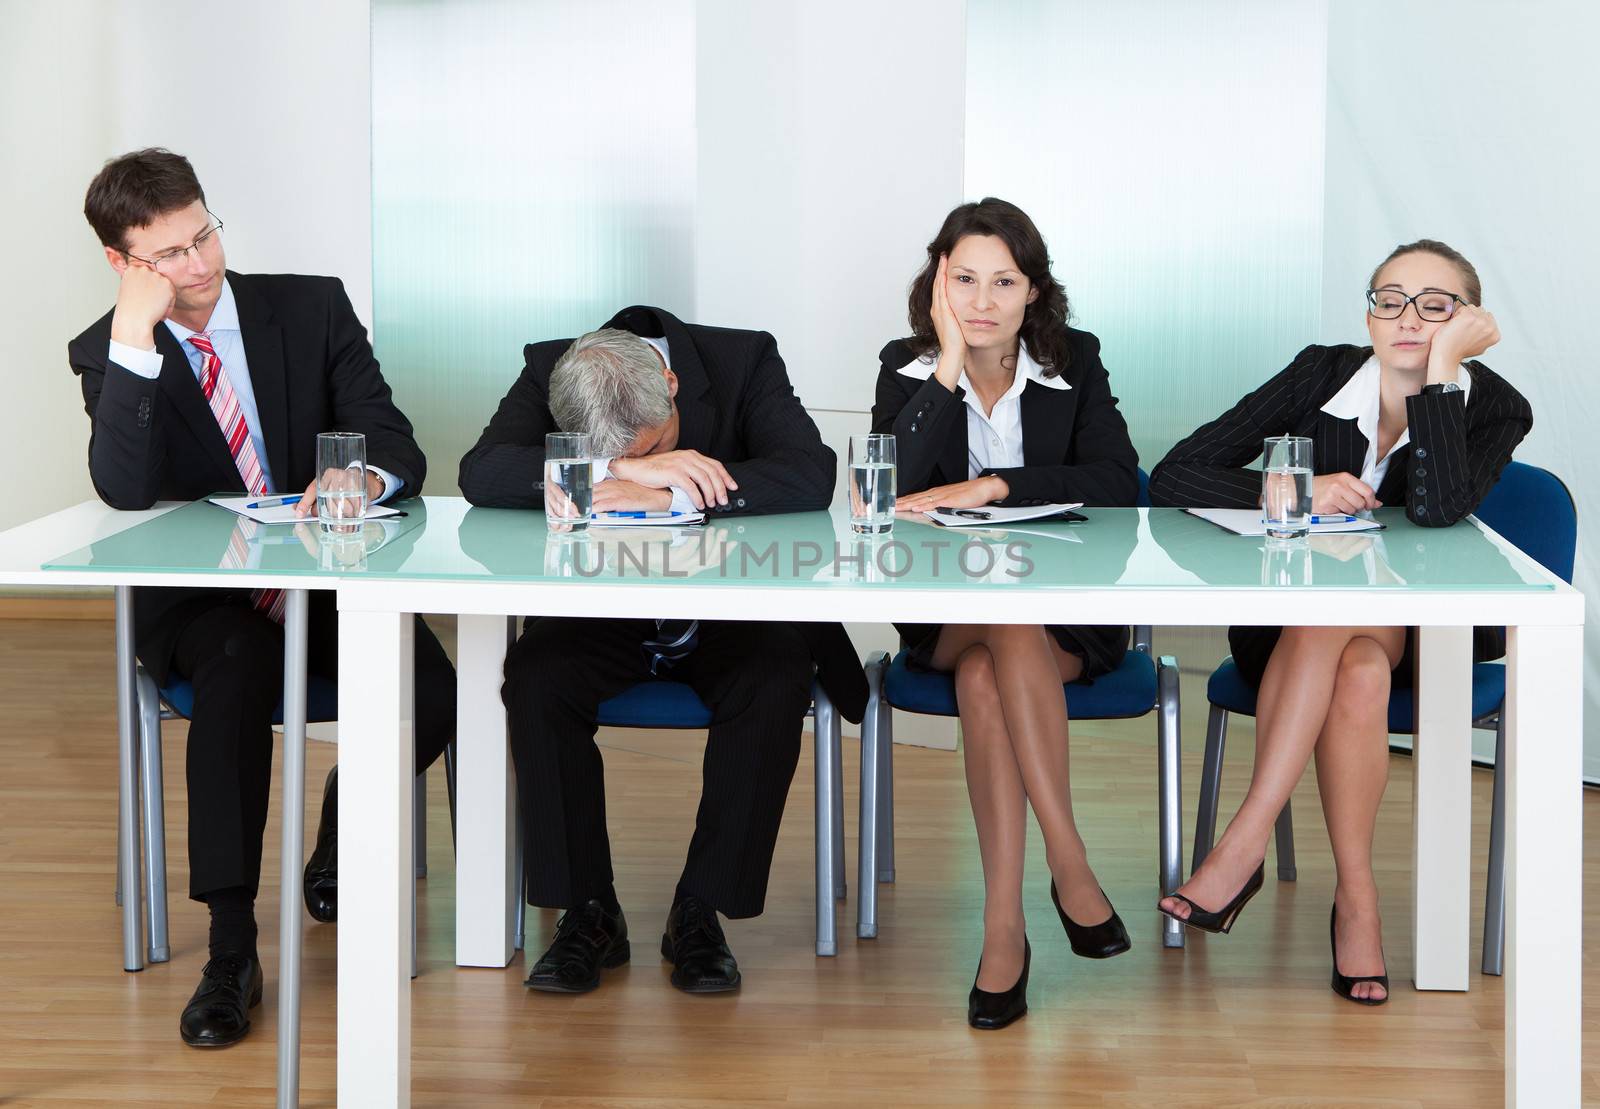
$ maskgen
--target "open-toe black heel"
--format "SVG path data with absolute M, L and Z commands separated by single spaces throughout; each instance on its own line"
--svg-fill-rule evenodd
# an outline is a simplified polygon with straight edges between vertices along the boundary
M 1389 980 L 1387 974 L 1362 976 L 1347 976 L 1341 973 L 1338 967 L 1335 933 L 1336 903 L 1330 910 L 1330 947 L 1333 965 L 1331 987 L 1334 992 L 1343 998 L 1362 1005 L 1373 1006 L 1385 1004 L 1389 997 Z M 1359 997 L 1354 995 L 1353 990 L 1356 985 L 1365 982 L 1373 982 L 1383 987 L 1384 994 L 1383 998 Z
M 1025 936 L 1025 951 L 1024 966 L 1016 983 L 1008 990 L 1001 992 L 991 992 L 980 989 L 975 982 L 969 995 L 968 1022 L 971 1027 L 983 1030 L 996 1030 L 1007 1026 L 1027 1013 L 1026 991 L 1031 961 L 1031 948 Z
M 1166 895 L 1182 901 L 1190 907 L 1190 915 L 1186 918 L 1162 908 L 1158 899 L 1158 911 L 1190 927 L 1213 934 L 1225 934 L 1229 932 L 1247 903 L 1262 888 L 1264 881 L 1264 861 L 1254 872 L 1244 886 L 1226 906 L 1216 911 L 1207 910 L 1184 895 L 1177 893 Z
M 1056 883 L 1052 879 L 1051 888 L 1051 898 L 1075 954 L 1083 958 L 1102 959 L 1113 957 L 1131 949 L 1131 941 L 1123 922 L 1113 908 L 1108 920 L 1092 925 L 1081 925 L 1072 920 L 1063 908 L 1059 899 Z M 1106 896 L 1101 888 L 1102 897 Z

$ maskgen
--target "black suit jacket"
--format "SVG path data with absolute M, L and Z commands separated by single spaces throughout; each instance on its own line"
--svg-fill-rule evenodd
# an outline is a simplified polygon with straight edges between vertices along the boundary
M 983 470 L 1004 478 L 1010 491 L 1001 504 L 1021 506 L 1075 501 L 1098 507 L 1132 507 L 1138 494 L 1137 456 L 1099 356 L 1099 342 L 1093 334 L 1068 328 L 1069 359 L 1061 374 L 1070 389 L 1051 389 L 1030 381 L 1020 396 L 1020 413 L 1024 466 Z M 905 340 L 896 340 L 883 347 L 872 420 L 872 430 L 896 435 L 898 491 L 906 493 L 968 480 L 967 408 L 964 389 L 948 390 L 931 375 L 922 380 L 898 372 L 916 357 Z M 1074 626 L 1066 629 L 1084 653 L 1089 672 L 1115 670 L 1129 643 L 1127 626 Z M 906 644 L 914 648 L 930 648 L 939 625 L 895 624 Z
M 624 309 L 603 326 L 649 337 L 666 337 L 679 388 L 676 399 L 680 422 L 678 449 L 692 449 L 722 462 L 738 485 L 726 506 L 707 506 L 708 515 L 770 513 L 826 509 L 832 497 L 837 460 L 795 394 L 773 337 L 769 333 L 686 324 L 659 308 L 636 306 Z M 564 339 L 529 344 L 524 348 L 525 366 L 476 444 L 461 460 L 459 482 L 463 495 L 475 506 L 512 508 L 543 508 L 542 480 L 545 433 L 559 431 L 548 405 L 549 380 L 556 361 L 574 340 Z
M 1341 419 L 1320 410 L 1372 356 L 1371 347 L 1312 345 L 1302 350 L 1288 367 L 1172 448 L 1150 476 L 1152 504 L 1186 507 L 1254 507 L 1260 504 L 1261 472 L 1245 467 L 1260 455 L 1264 437 L 1293 435 L 1313 438 L 1313 472 L 1361 474 L 1369 442 L 1352 419 Z M 1510 384 L 1477 361 L 1465 363 L 1472 380 L 1470 404 L 1459 394 L 1419 394 L 1406 399 L 1410 441 L 1394 455 L 1376 496 L 1385 505 L 1404 505 L 1409 519 L 1422 526 L 1448 526 L 1475 510 L 1533 424 L 1530 405 Z
M 1353 419 L 1340 419 L 1320 410 L 1372 356 L 1370 346 L 1306 346 L 1286 369 L 1173 447 L 1151 475 L 1150 492 L 1152 504 L 1186 507 L 1254 507 L 1260 504 L 1261 472 L 1244 467 L 1262 453 L 1262 439 L 1283 434 L 1313 438 L 1313 470 L 1318 475 L 1345 472 L 1360 476 L 1369 443 Z M 1473 381 L 1469 402 L 1460 394 L 1419 394 L 1406 399 L 1410 441 L 1393 456 L 1376 496 L 1384 505 L 1404 505 L 1409 519 L 1420 526 L 1445 527 L 1472 513 L 1494 485 L 1514 449 L 1532 427 L 1531 406 L 1510 384 L 1479 362 L 1465 363 Z M 1504 628 L 1477 627 L 1474 631 L 1474 659 L 1481 661 L 1498 657 L 1505 652 Z
M 362 326 L 337 278 L 290 275 L 245 275 L 226 274 L 234 294 L 270 471 L 279 493 L 302 492 L 315 476 L 315 435 L 332 429 L 364 433 L 369 463 L 387 470 L 403 483 L 393 497 L 415 496 L 426 476 L 426 461 L 407 420 L 395 405 Z M 120 509 L 144 509 L 160 499 L 195 500 L 217 492 L 245 492 L 230 451 L 181 345 L 164 324 L 154 327 L 154 345 L 164 358 L 159 377 L 148 380 L 108 361 L 112 312 L 108 313 L 68 344 L 69 364 L 80 380 L 91 429 L 88 458 L 92 483 L 104 503 Z M 135 635 L 141 657 L 162 681 L 177 631 L 200 608 L 216 602 L 223 591 L 143 588 L 135 591 Z
M 837 460 L 793 391 L 773 337 L 769 333 L 686 324 L 658 307 L 635 306 L 622 310 L 605 325 L 642 336 L 667 338 L 672 372 L 678 377 L 679 449 L 691 449 L 722 462 L 738 485 L 726 506 L 707 506 L 707 515 L 758 514 L 826 509 L 832 498 Z M 464 497 L 478 507 L 543 508 L 542 481 L 545 433 L 559 430 L 548 406 L 549 380 L 556 361 L 574 340 L 564 339 L 529 344 L 524 348 L 525 366 L 476 444 L 461 460 L 459 483 Z M 869 690 L 857 655 L 841 623 L 802 623 L 820 679 L 836 706 L 853 723 L 863 718 Z
M 1068 328 L 1070 359 L 1061 376 L 1071 388 L 1058 391 L 1029 382 L 1021 396 L 1024 466 L 983 471 L 1003 478 L 1010 489 L 1003 506 L 1075 502 L 1102 507 L 1134 506 L 1138 494 L 1137 456 L 1099 356 L 1099 342 L 1092 334 Z M 968 480 L 967 420 L 963 389 L 947 390 L 931 375 L 924 381 L 898 372 L 916 357 L 905 340 L 892 341 L 882 349 L 871 429 L 896 435 L 898 489 L 906 493 Z

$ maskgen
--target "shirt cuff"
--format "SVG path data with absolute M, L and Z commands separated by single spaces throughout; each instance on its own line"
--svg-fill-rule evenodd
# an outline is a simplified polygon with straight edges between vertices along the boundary
M 612 459 L 611 457 L 592 459 L 592 483 L 597 484 L 610 478 L 609 466 Z
M 384 492 L 372 503 L 380 504 L 389 499 L 400 489 L 403 483 L 390 472 L 374 465 L 369 464 L 367 468 L 369 472 L 378 474 L 384 483 Z
M 699 511 L 695 506 L 688 493 L 682 488 L 675 486 L 670 486 L 672 496 L 670 511 L 678 513 L 691 513 Z
M 132 347 L 114 340 L 109 340 L 108 360 L 128 370 L 138 376 L 152 380 L 159 377 L 163 364 L 163 357 L 157 349 L 147 351 Z

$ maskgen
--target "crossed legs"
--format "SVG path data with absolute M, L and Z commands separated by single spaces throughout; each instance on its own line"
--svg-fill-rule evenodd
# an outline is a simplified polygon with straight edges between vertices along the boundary
M 1070 797 L 1067 712 L 1060 685 L 1081 675 L 1082 660 L 1063 650 L 1045 628 L 1035 625 L 946 625 L 930 661 L 935 669 L 954 671 L 964 744 L 964 762 L 985 880 L 984 947 L 977 987 L 992 992 L 1008 990 L 1017 980 L 1023 967 L 1025 931 L 1022 898 L 1027 808 L 1031 804 L 1045 839 L 1048 863 L 1064 909 L 1079 924 L 1097 924 L 1109 918 L 1112 909 L 1099 889 L 1074 821 Z
M 1383 974 L 1377 892 L 1371 866 L 1371 848 L 1377 812 L 1388 777 L 1387 714 L 1391 672 L 1403 654 L 1406 630 L 1401 627 L 1285 627 L 1265 671 L 1258 699 L 1256 757 L 1250 786 L 1239 810 L 1203 864 L 1179 891 L 1205 908 L 1220 908 L 1232 899 L 1263 859 L 1274 822 L 1314 754 L 1320 793 L 1337 871 L 1335 902 L 1338 912 L 1336 955 L 1340 972 L 1351 976 Z M 1372 982 L 1355 986 L 1357 998 L 1383 998 L 1383 988 Z M 1183 919 L 1189 906 L 1168 897 L 1161 906 Z

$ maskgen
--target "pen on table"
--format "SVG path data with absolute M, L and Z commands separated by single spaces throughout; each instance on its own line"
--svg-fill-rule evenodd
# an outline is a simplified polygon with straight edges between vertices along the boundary
M 938 512 L 973 519 L 985 520 L 992 519 L 992 513 L 985 511 L 962 509 L 940 506 L 934 510 Z
M 635 519 L 657 519 L 674 518 L 690 514 L 685 512 L 673 511 L 610 511 L 596 514 L 604 518 Z
M 258 509 L 272 507 L 278 507 L 297 502 L 302 499 L 303 494 L 284 494 L 271 496 L 247 503 L 245 507 L 249 509 Z
M 1309 517 L 1312 524 L 1337 523 L 1345 523 L 1354 522 L 1358 520 L 1357 516 L 1345 514 L 1332 514 L 1330 515 L 1313 515 Z

